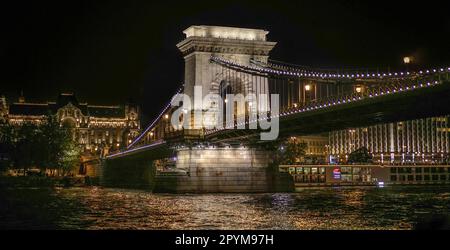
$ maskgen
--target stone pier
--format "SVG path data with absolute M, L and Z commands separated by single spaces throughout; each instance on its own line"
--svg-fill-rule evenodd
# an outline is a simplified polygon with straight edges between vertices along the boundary
M 169 173 L 162 172 L 156 175 L 155 182 L 155 192 L 194 193 L 212 193 L 223 192 L 227 193 L 240 192 L 261 192 L 292 191 L 294 186 L 290 176 L 282 176 L 275 171 L 271 171 L 271 153 L 267 151 L 242 147 L 240 148 L 205 148 L 181 149 L 177 151 L 177 156 L 176 171 Z

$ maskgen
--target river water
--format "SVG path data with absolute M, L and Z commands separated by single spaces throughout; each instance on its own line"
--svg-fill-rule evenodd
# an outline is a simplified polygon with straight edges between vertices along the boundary
M 0 229 L 7 229 L 411 229 L 422 219 L 437 215 L 450 215 L 450 186 L 418 187 L 386 187 L 302 189 L 295 193 L 251 194 L 193 194 L 189 195 L 155 194 L 148 191 L 138 190 L 113 189 L 96 187 L 82 188 L 17 188 L 0 190 Z

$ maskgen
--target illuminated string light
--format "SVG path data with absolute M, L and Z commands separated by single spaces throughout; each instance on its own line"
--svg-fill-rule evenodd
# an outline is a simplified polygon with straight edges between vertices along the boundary
M 341 74 L 329 73 L 322 73 L 314 71 L 308 71 L 303 69 L 291 68 L 288 70 L 273 69 L 274 67 L 277 68 L 284 67 L 282 66 L 271 63 L 266 64 L 262 62 L 257 62 L 258 63 L 257 67 L 256 65 L 249 66 L 240 64 L 220 57 L 212 56 L 211 61 L 228 66 L 235 67 L 242 69 L 253 71 L 264 74 L 272 74 L 314 78 L 323 79 L 331 79 L 342 78 L 353 79 L 360 78 L 369 79 L 398 78 L 398 76 L 408 76 L 427 75 L 435 73 L 444 72 L 445 70 L 438 71 L 437 69 L 420 70 L 411 75 L 411 72 L 394 72 L 368 73 L 364 74 L 356 73 Z M 450 72 L 450 66 L 446 70 Z M 255 63 L 256 61 L 251 61 Z
M 165 144 L 167 142 L 163 141 L 159 141 L 152 144 L 147 145 L 131 149 L 130 149 L 106 156 L 107 159 L 110 159 L 119 156 L 131 153 L 136 151 L 153 147 Z

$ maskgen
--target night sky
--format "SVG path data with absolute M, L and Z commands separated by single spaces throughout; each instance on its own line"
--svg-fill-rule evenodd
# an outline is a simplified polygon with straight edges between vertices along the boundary
M 74 92 L 81 101 L 93 104 L 119 104 L 131 99 L 143 106 L 144 123 L 156 114 L 183 80 L 183 60 L 175 45 L 183 39 L 182 31 L 191 25 L 218 25 L 265 29 L 270 31 L 269 40 L 279 42 L 271 55 L 272 59 L 308 66 L 340 68 L 402 68 L 402 56 L 411 55 L 416 56 L 418 65 L 450 66 L 450 27 L 449 6 L 442 1 L 405 1 L 399 2 L 395 1 L 274 1 L 191 1 L 163 1 L 156 3 L 152 1 L 12 1 L 0 5 L 0 92 L 15 101 L 22 89 L 27 100 L 32 101 L 54 100 L 59 92 Z

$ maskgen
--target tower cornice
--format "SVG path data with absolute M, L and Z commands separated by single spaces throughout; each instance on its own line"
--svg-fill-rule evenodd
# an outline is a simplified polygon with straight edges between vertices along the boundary
M 270 52 L 276 44 L 276 42 L 261 41 L 245 40 L 229 39 L 221 38 L 199 37 L 190 37 L 177 44 L 178 49 L 182 52 L 183 56 L 189 55 L 194 52 L 224 53 L 234 54 L 257 55 L 268 56 Z

